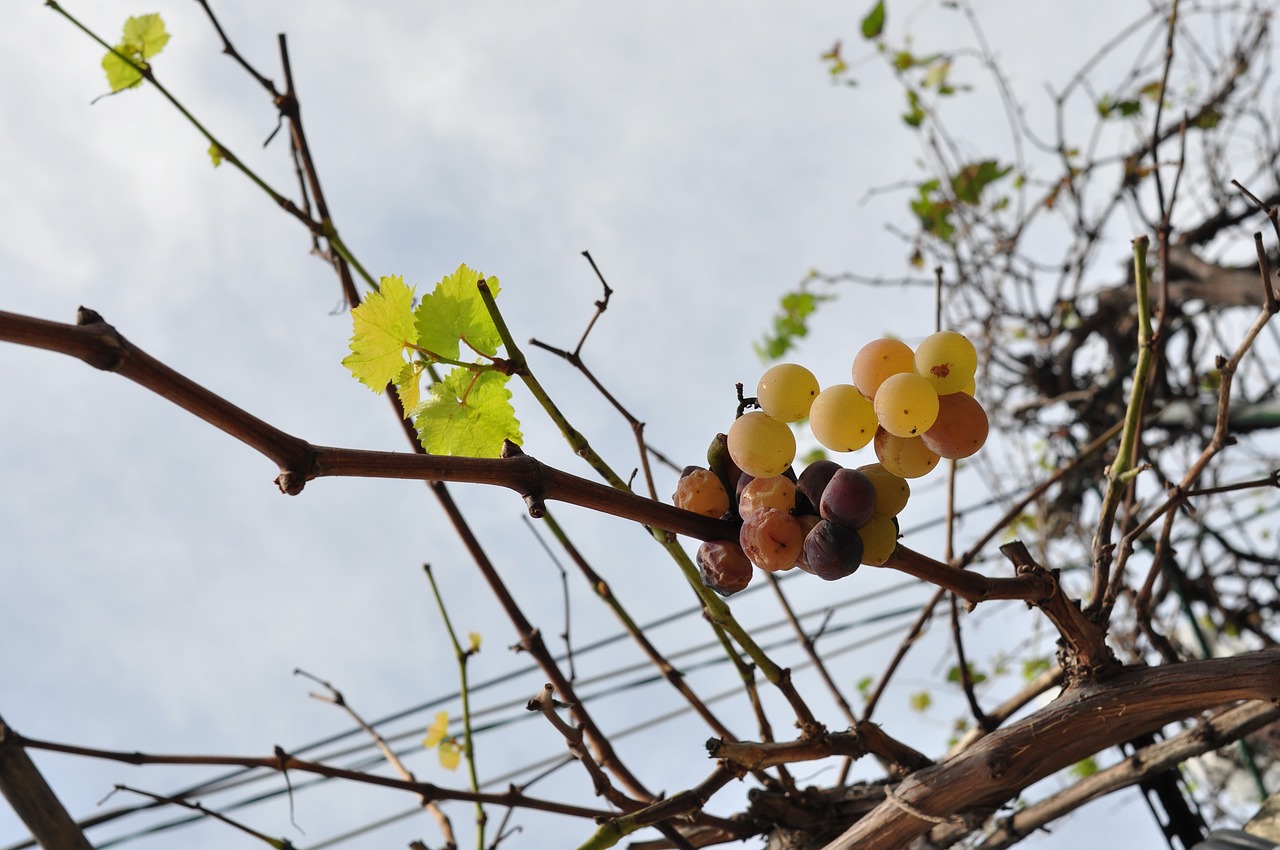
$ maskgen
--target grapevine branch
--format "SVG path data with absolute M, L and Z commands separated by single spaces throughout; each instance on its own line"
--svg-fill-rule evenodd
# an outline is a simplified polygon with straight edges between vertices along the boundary
M 55 847 L 67 850 L 91 850 L 92 846 L 56 796 L 23 748 L 24 741 L 0 717 L 0 792 L 39 844 L 44 847 Z
M 1233 657 L 1188 662 L 1159 668 L 1128 668 L 1103 682 L 1068 688 L 1059 699 L 1038 713 L 990 734 L 947 761 L 918 771 L 898 785 L 895 793 L 913 809 L 936 817 L 999 805 L 1033 783 L 1096 752 L 1206 710 L 1243 700 L 1276 701 L 1280 696 L 1280 648 L 1274 647 Z M 829 845 L 827 850 L 888 850 L 902 847 L 934 825 L 899 806 L 885 801 Z
M 510 807 L 521 807 L 581 818 L 603 818 L 612 816 L 610 811 L 532 797 L 515 790 L 498 793 L 475 792 L 446 788 L 430 783 L 385 776 L 337 767 L 292 756 L 280 750 L 270 757 L 154 754 L 97 749 L 28 738 L 12 733 L 16 744 L 22 747 L 136 765 L 162 764 L 196 766 L 228 766 L 265 769 L 281 772 L 293 771 L 411 792 L 431 801 L 456 800 Z
M 1082 780 L 1064 790 L 1007 817 L 983 842 L 984 850 L 1008 847 L 1033 831 L 1099 797 L 1136 784 L 1147 778 L 1175 768 L 1181 763 L 1253 732 L 1280 718 L 1280 705 L 1251 701 L 1224 711 L 1164 741 L 1140 750 L 1117 764 Z M 935 829 L 929 838 L 939 846 L 946 846 L 963 836 L 962 830 L 953 827 Z
M 128 340 L 93 310 L 81 308 L 76 326 L 0 311 L 0 340 L 67 354 L 102 370 L 114 372 L 154 392 L 265 455 L 279 466 L 276 484 L 289 495 L 300 493 L 308 479 L 324 477 L 369 477 L 486 484 L 513 489 L 534 504 L 547 499 L 563 501 L 700 540 L 737 540 L 736 523 L 702 516 L 550 467 L 523 453 L 500 459 L 440 456 L 317 446 L 266 423 L 154 358 Z M 997 579 L 951 567 L 901 546 L 885 565 L 943 587 L 972 604 L 995 599 L 1020 599 L 1033 602 L 1050 598 L 1056 593 L 1056 582 L 1040 572 Z

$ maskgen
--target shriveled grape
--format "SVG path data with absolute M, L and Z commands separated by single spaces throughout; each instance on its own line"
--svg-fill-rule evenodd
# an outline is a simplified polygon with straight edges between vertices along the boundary
M 752 564 L 738 544 L 730 541 L 708 541 L 702 543 L 697 552 L 696 559 L 702 581 L 705 586 L 726 597 L 743 590 L 749 583 L 753 574 Z
M 850 529 L 858 529 L 868 521 L 876 509 L 876 490 L 870 478 L 857 470 L 841 469 L 834 473 L 822 494 L 819 506 L 820 516 L 824 519 Z
M 728 495 L 718 476 L 709 470 L 701 467 L 687 468 L 679 481 L 673 497 L 673 503 L 682 509 L 707 516 L 718 518 L 728 512 L 730 504 Z
M 855 386 L 847 384 L 836 384 L 823 389 L 814 400 L 809 412 L 809 424 L 814 437 L 825 447 L 833 451 L 846 452 L 857 450 L 867 445 L 873 437 L 877 424 L 875 409 Z
M 801 554 L 804 540 L 804 534 L 800 523 L 792 514 L 773 508 L 761 508 L 744 519 L 740 532 L 739 543 L 749 559 L 757 566 L 771 572 L 787 570 L 795 565 Z
M 852 574 L 859 566 L 863 552 L 863 543 L 857 532 L 824 519 L 815 525 L 805 537 L 803 546 L 804 564 L 810 572 L 822 579 L 830 581 Z
M 930 450 L 942 457 L 957 459 L 968 457 L 977 452 L 985 442 L 989 429 L 988 417 L 981 405 L 975 398 L 962 392 L 939 397 L 939 415 L 933 426 L 921 436 L 924 443 Z
M 742 471 L 755 477 L 769 477 L 781 474 L 791 463 L 795 456 L 796 442 L 790 427 L 786 424 L 770 417 L 762 411 L 753 411 L 745 414 L 734 421 L 727 434 L 727 446 L 731 459 Z
M 741 488 L 738 500 L 738 515 L 744 519 L 754 512 L 763 508 L 773 508 L 788 512 L 795 510 L 797 485 L 784 475 L 779 475 L 766 478 L 754 478 Z
M 795 422 L 805 419 L 809 414 L 810 407 L 819 390 L 818 381 L 808 369 L 797 364 L 783 363 L 769 368 L 759 380 L 757 388 L 757 401 L 764 412 L 773 418 L 783 422 Z

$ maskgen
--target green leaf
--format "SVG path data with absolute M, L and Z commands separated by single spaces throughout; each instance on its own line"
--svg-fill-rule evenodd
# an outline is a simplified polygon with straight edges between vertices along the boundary
M 158 54 L 171 38 L 165 30 L 161 15 L 153 13 L 126 19 L 121 42 L 105 55 L 101 63 L 113 93 L 138 86 L 143 78 L 139 67 L 146 68 L 149 59 Z
M 211 159 L 214 169 L 220 166 L 224 160 L 222 149 L 215 143 L 212 143 L 208 149 L 208 153 Z
M 1199 129 L 1212 129 L 1220 123 L 1222 116 L 1217 110 L 1212 109 L 1208 109 L 1195 118 L 1193 125 Z
M 932 705 L 932 698 L 928 691 L 920 691 L 910 696 L 909 700 L 909 704 L 912 709 L 918 712 L 924 712 Z
M 1069 767 L 1069 772 L 1074 775 L 1081 778 L 1086 778 L 1097 773 L 1100 768 L 1093 757 L 1088 757 Z
M 864 38 L 870 40 L 877 38 L 881 35 L 885 24 L 885 9 L 884 0 L 879 0 L 866 16 L 861 20 L 861 32 Z
M 907 95 L 909 108 L 907 112 L 902 115 L 903 121 L 909 126 L 915 128 L 920 127 L 926 117 L 926 114 L 921 106 L 918 94 L 913 90 L 908 90 Z
M 868 698 L 874 682 L 872 676 L 863 676 L 856 684 L 856 688 L 860 695 L 864 701 Z
M 491 356 L 495 355 L 501 343 L 501 337 L 480 296 L 477 284 L 482 278 L 479 272 L 462 264 L 454 273 L 443 278 L 429 295 L 425 296 L 415 312 L 418 345 L 438 355 L 453 360 L 458 360 L 460 352 L 459 342 L 463 340 L 475 351 Z M 497 278 L 484 278 L 493 296 L 498 296 L 499 286 Z
M 777 360 L 793 348 L 797 340 L 808 335 L 807 320 L 820 303 L 831 299 L 831 296 L 816 295 L 806 290 L 802 283 L 802 288 L 784 294 L 780 300 L 780 310 L 773 318 L 772 332 L 765 337 L 761 342 L 754 344 L 754 349 L 763 362 Z
M 379 292 L 370 292 L 362 303 L 352 310 L 353 332 L 349 345 L 351 352 L 342 362 L 359 381 L 375 392 L 382 392 L 387 385 L 401 376 L 405 365 L 404 352 L 406 347 L 413 344 L 416 337 L 412 307 L 413 290 L 405 284 L 401 276 L 381 277 Z
M 948 682 L 958 684 L 962 682 L 961 668 L 957 665 L 953 665 L 948 671 L 946 678 Z M 987 675 L 975 669 L 972 664 L 968 664 L 969 673 L 972 684 L 976 685 L 986 681 Z
M 461 756 L 462 748 L 455 739 L 446 739 L 439 744 L 438 755 L 440 765 L 447 770 L 451 771 L 456 770 L 459 765 Z
M 505 387 L 509 377 L 495 371 L 475 371 L 463 366 L 452 369 L 443 380 L 430 386 L 430 397 L 411 412 L 422 445 L 430 454 L 477 457 L 499 457 L 504 439 L 509 439 L 518 445 L 522 441 L 519 425 L 510 402 L 511 392 Z
M 429 748 L 435 747 L 443 741 L 448 729 L 449 716 L 447 711 L 440 711 L 435 716 L 432 723 L 428 728 L 422 743 L 424 747 Z
M 974 205 L 979 202 L 982 191 L 990 184 L 1003 178 L 1012 171 L 1012 166 L 1001 167 L 997 160 L 986 160 L 966 165 L 950 177 L 951 188 L 959 202 Z
M 1042 673 L 1050 669 L 1051 664 L 1049 658 L 1045 657 L 1024 660 L 1022 667 L 1022 675 L 1025 681 L 1030 681 L 1034 679 Z

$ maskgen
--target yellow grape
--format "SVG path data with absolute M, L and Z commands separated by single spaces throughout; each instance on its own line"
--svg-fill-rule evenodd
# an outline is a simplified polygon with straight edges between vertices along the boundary
M 810 406 L 820 390 L 818 381 L 808 369 L 797 364 L 785 363 L 776 365 L 767 370 L 757 384 L 757 400 L 763 411 L 773 418 L 783 422 L 796 422 L 805 419 L 809 414 Z
M 927 448 L 920 437 L 901 437 L 891 434 L 882 428 L 877 433 L 873 441 L 874 449 L 880 462 L 888 472 L 903 478 L 917 478 L 926 474 L 936 467 L 939 461 L 939 456 Z
M 856 468 L 871 480 L 876 492 L 876 513 L 891 517 L 896 516 L 905 508 L 910 496 L 910 486 L 902 477 L 892 473 L 880 463 L 873 463 Z
M 860 392 L 869 399 L 874 398 L 881 383 L 890 376 L 895 374 L 914 371 L 915 366 L 914 355 L 910 347 L 900 340 L 887 338 L 881 338 L 865 344 L 856 354 L 853 364 L 853 382 Z
M 728 431 L 727 446 L 731 459 L 745 473 L 757 478 L 767 478 L 782 474 L 793 460 L 796 450 L 795 437 L 788 425 L 770 417 L 762 411 L 752 411 L 736 419 Z
M 872 566 L 882 566 L 897 548 L 898 528 L 892 517 L 877 513 L 857 531 L 863 542 L 862 564 Z
M 814 436 L 824 447 L 836 452 L 849 452 L 866 446 L 874 436 L 877 424 L 874 406 L 851 384 L 837 384 L 824 389 L 814 400 L 809 412 L 810 428 Z
M 931 383 L 939 396 L 962 391 L 975 374 L 977 365 L 977 353 L 972 343 L 962 334 L 951 331 L 942 331 L 931 335 L 918 346 L 914 356 L 914 368 L 917 373 Z
M 875 395 L 874 408 L 880 427 L 892 434 L 902 437 L 915 437 L 927 431 L 937 418 L 939 405 L 937 393 L 929 381 L 914 373 L 898 373 L 890 376 L 882 382 Z
M 922 440 L 929 449 L 942 457 L 957 459 L 969 457 L 978 451 L 985 442 L 989 431 L 988 418 L 980 403 L 971 396 L 961 392 L 939 397 L 940 407 L 938 417 L 933 426 L 922 435 Z

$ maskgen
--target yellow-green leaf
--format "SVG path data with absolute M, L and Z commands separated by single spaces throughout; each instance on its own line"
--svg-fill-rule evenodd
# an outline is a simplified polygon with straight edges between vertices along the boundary
M 166 32 L 162 18 L 157 12 L 128 18 L 124 26 L 122 41 L 138 52 L 143 60 L 150 59 L 159 53 L 169 41 L 170 35 Z
M 451 771 L 456 770 L 460 762 L 462 747 L 453 739 L 447 739 L 439 743 L 438 756 L 440 765 L 447 770 Z
M 412 345 L 416 336 L 412 308 L 413 290 L 405 284 L 401 276 L 381 277 L 380 291 L 369 293 L 362 304 L 352 310 L 353 332 L 350 342 L 351 354 L 342 361 L 357 379 L 375 392 L 381 392 L 401 374 L 406 362 L 404 354 L 406 346 Z
M 104 57 L 101 64 L 113 93 L 138 86 L 142 81 L 142 75 L 135 65 L 121 56 L 122 54 L 130 59 L 135 58 L 127 45 L 120 44 L 115 47 L 114 52 L 108 52 Z
M 208 153 L 212 161 L 213 167 L 217 168 L 222 164 L 224 157 L 222 150 L 216 143 L 211 143 L 208 149 Z
M 421 404 L 421 377 L 424 370 L 424 365 L 420 361 L 407 362 L 393 380 L 407 419 L 411 412 Z
M 469 632 L 469 652 L 476 653 L 480 651 L 482 638 L 480 634 L 476 632 Z
M 480 273 L 464 264 L 437 284 L 433 292 L 425 296 L 415 313 L 417 339 L 421 347 L 451 360 L 460 360 L 460 341 L 464 340 L 468 348 L 490 356 L 495 355 L 502 342 L 496 327 L 479 294 L 478 284 L 482 277 Z M 497 278 L 487 277 L 485 281 L 493 296 L 498 296 L 499 286 Z
M 165 30 L 163 20 L 159 14 L 154 13 L 128 18 L 124 24 L 121 42 L 115 46 L 114 51 L 106 54 L 101 63 L 113 93 L 140 85 L 142 78 L 140 67 L 145 68 L 149 59 L 158 54 L 168 42 L 170 36 Z
M 449 716 L 447 711 L 442 711 L 437 713 L 432 723 L 428 728 L 422 743 L 424 747 L 431 748 L 441 744 L 447 732 Z
M 499 457 L 504 439 L 520 444 L 522 438 L 506 384 L 509 376 L 493 371 L 474 372 L 466 367 L 455 367 L 442 381 L 431 385 L 429 398 L 411 412 L 422 446 L 431 454 L 476 457 Z

